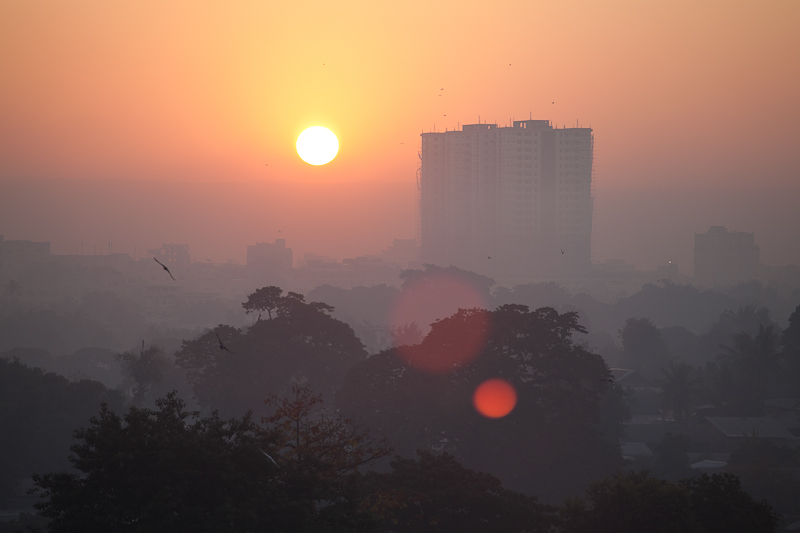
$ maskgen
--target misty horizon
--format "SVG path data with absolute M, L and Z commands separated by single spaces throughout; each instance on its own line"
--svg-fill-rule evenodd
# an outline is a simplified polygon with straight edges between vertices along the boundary
M 172 242 L 190 244 L 194 259 L 245 263 L 246 246 L 283 237 L 299 259 L 307 252 L 339 259 L 379 253 L 390 245 L 394 238 L 414 238 L 415 186 L 413 180 L 392 182 L 306 183 L 299 186 L 287 180 L 274 180 L 268 183 L 111 180 L 38 180 L 6 180 L 0 203 L 0 225 L 7 240 L 49 241 L 54 255 L 75 254 L 82 240 L 85 254 L 112 241 L 114 252 L 131 254 Z M 640 270 L 649 270 L 673 260 L 683 274 L 692 276 L 694 233 L 704 233 L 712 226 L 724 226 L 729 230 L 755 233 L 763 264 L 779 266 L 800 263 L 800 213 L 794 207 L 800 203 L 800 191 L 762 188 L 722 190 L 712 189 L 679 190 L 674 188 L 649 189 L 594 186 L 595 222 L 593 229 L 593 261 L 622 260 L 632 263 Z M 326 221 L 323 225 L 313 224 L 304 209 L 311 209 Z M 192 205 L 185 216 L 175 217 L 175 205 Z M 126 209 L 119 209 L 114 198 L 126 197 Z M 95 222 L 101 218 L 104 222 L 100 228 Z

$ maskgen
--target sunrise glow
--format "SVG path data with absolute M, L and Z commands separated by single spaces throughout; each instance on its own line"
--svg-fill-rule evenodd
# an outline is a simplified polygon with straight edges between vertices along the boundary
M 330 129 L 320 126 L 313 126 L 305 130 L 298 136 L 296 144 L 297 152 L 301 159 L 307 163 L 312 165 L 319 166 L 327 164 L 335 158 L 339 149 L 339 143 L 337 137 Z

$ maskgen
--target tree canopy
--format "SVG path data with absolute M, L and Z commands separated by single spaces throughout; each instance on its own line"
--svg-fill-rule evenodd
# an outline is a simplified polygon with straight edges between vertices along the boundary
M 505 305 L 492 312 L 481 310 L 491 324 L 477 357 L 469 363 L 453 362 L 449 373 L 432 374 L 408 365 L 399 350 L 387 350 L 355 365 L 348 374 L 338 396 L 339 405 L 349 415 L 398 443 L 400 452 L 408 455 L 419 449 L 449 452 L 467 467 L 495 473 L 511 488 L 557 497 L 583 488 L 587 477 L 604 475 L 614 470 L 621 460 L 616 440 L 625 414 L 620 395 L 610 395 L 609 370 L 599 356 L 572 342 L 572 334 L 583 330 L 575 313 L 560 314 L 549 307 L 531 311 L 525 306 Z M 490 378 L 501 378 L 509 382 L 518 392 L 518 401 L 513 413 L 501 419 L 489 420 L 477 414 L 472 407 L 472 394 L 479 384 Z M 475 310 L 462 310 L 454 316 L 434 323 L 430 332 L 417 348 L 424 355 L 447 349 L 447 340 L 456 337 Z
M 0 358 L 0 444 L 0 499 L 13 497 L 19 489 L 20 482 L 34 473 L 66 468 L 72 432 L 84 424 L 104 401 L 118 409 L 124 404 L 124 397 L 116 391 L 108 390 L 102 383 L 87 380 L 70 381 L 63 377 L 37 368 L 31 368 L 17 361 Z
M 272 319 L 260 320 L 248 328 L 240 329 L 225 325 L 220 325 L 197 338 L 183 342 L 181 348 L 176 354 L 176 364 L 184 370 L 196 396 L 201 405 L 220 409 L 227 413 L 239 413 L 262 406 L 264 397 L 270 392 L 281 395 L 287 395 L 294 384 L 307 385 L 327 396 L 333 395 L 347 369 L 366 355 L 362 344 L 348 325 L 331 317 L 332 306 L 317 302 L 306 303 L 302 295 L 291 292 L 272 301 L 274 313 Z M 280 289 L 276 289 L 268 294 L 280 294 Z

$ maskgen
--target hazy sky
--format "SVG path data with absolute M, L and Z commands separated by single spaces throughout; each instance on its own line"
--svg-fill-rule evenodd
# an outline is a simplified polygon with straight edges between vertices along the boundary
M 492 1 L 404 2 L 142 1 L 137 2 L 4 0 L 0 5 L 0 156 L 1 233 L 8 238 L 60 239 L 53 248 L 65 254 L 82 238 L 102 242 L 106 233 L 81 227 L 87 217 L 107 222 L 120 251 L 137 244 L 157 247 L 163 241 L 189 242 L 197 253 L 222 261 L 227 244 L 242 261 L 245 243 L 274 239 L 276 227 L 290 228 L 295 249 L 345 255 L 376 252 L 394 237 L 413 237 L 413 188 L 420 132 L 484 120 L 501 123 L 530 116 L 562 125 L 592 126 L 596 139 L 597 235 L 594 258 L 625 257 L 648 269 L 674 255 L 688 262 L 693 232 L 705 231 L 710 224 L 737 225 L 731 229 L 762 232 L 762 256 L 774 263 L 799 262 L 800 223 L 790 206 L 784 216 L 768 205 L 800 197 L 800 3 L 796 1 Z M 37 190 L 48 203 L 59 199 L 54 180 L 106 180 L 99 197 L 119 204 L 108 212 L 64 207 L 56 218 L 33 218 Z M 326 167 L 311 167 L 298 159 L 293 145 L 300 131 L 315 124 L 329 127 L 340 137 L 340 155 Z M 119 219 L 120 211 L 146 211 L 140 203 L 126 202 L 125 192 L 136 189 L 147 205 L 148 192 L 168 206 L 163 225 L 138 227 L 136 217 Z M 207 217 L 217 195 L 225 197 L 226 209 L 237 209 L 236 190 L 255 213 L 244 221 L 240 213 L 221 213 L 216 231 L 203 233 L 188 221 Z M 640 248 L 649 228 L 664 234 L 669 243 Z M 729 198 L 734 202 L 707 211 L 697 198 Z M 753 190 L 759 191 L 762 211 L 742 213 Z M 768 231 L 773 226 L 785 232 L 770 250 Z M 207 191 L 208 200 L 191 206 L 187 199 L 198 196 L 195 186 Z M 670 232 L 670 215 L 679 220 L 680 234 Z M 662 210 L 641 209 L 644 197 Z M 162 229 L 186 224 L 184 233 Z M 321 237 L 337 233 L 341 242 Z

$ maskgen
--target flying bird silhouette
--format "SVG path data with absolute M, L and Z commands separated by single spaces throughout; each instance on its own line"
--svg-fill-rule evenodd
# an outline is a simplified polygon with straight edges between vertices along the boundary
M 493 258 L 491 256 L 487 256 L 488 260 L 489 259 Z
M 229 353 L 234 354 L 234 352 L 233 352 L 226 347 L 222 342 L 218 334 L 218 333 L 215 332 L 216 336 L 218 340 L 220 350 L 228 351 Z
M 161 265 L 164 270 L 169 274 L 172 279 L 176 281 L 176 280 L 170 271 L 167 266 L 166 266 L 162 263 L 156 258 L 154 256 L 154 260 L 160 265 Z
M 565 253 L 563 249 L 560 250 L 562 255 Z

